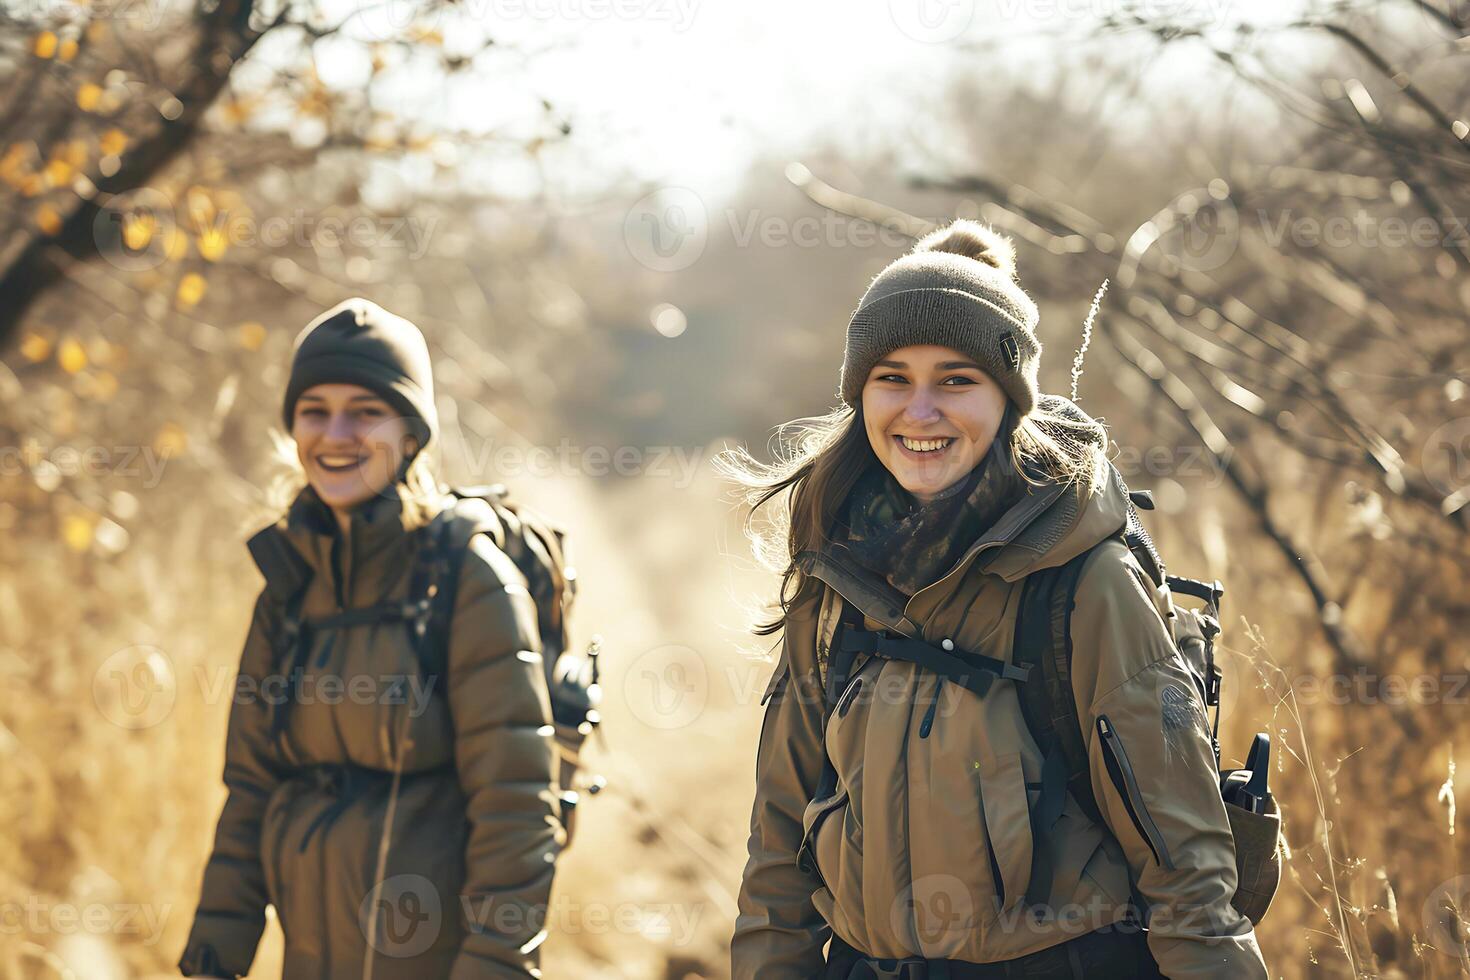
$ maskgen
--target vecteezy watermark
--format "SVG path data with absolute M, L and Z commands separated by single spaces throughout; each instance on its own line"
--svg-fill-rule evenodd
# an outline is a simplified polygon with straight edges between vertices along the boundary
M 117 651 L 106 658 L 94 673 L 92 688 L 94 702 L 107 720 L 124 729 L 141 730 L 158 724 L 168 717 L 177 700 L 178 686 L 172 660 L 160 649 L 150 645 L 134 645 Z
M 1421 458 L 1421 466 L 1426 480 L 1438 491 L 1447 495 L 1455 494 L 1470 486 L 1470 415 L 1445 422 L 1435 429 L 1425 441 Z
M 676 272 L 692 266 L 704 252 L 708 239 L 708 212 L 698 194 L 685 187 L 667 187 L 646 194 L 631 206 L 624 220 L 623 231 L 625 244 L 635 261 L 655 272 Z
M 1235 255 L 1240 239 L 1239 214 L 1230 196 L 1228 186 L 1223 180 L 1213 180 L 1205 187 L 1188 190 L 1178 196 L 1135 233 L 1135 241 L 1130 241 L 1130 251 L 1140 235 L 1152 235 L 1162 254 L 1173 260 L 1182 269 L 1198 272 L 1207 272 L 1221 267 Z
M 1455 959 L 1463 959 L 1470 954 L 1470 875 L 1462 875 L 1444 882 L 1430 893 L 1422 908 L 1422 919 L 1427 932 L 1428 944 L 1441 953 Z
M 896 27 L 906 36 L 921 43 L 938 44 L 954 40 L 966 31 L 973 21 L 976 7 L 975 0 L 888 0 L 889 14 Z
M 169 904 L 91 902 L 87 903 L 49 902 L 32 894 L 21 901 L 0 901 L 0 935 L 24 935 L 35 937 L 47 934 L 62 935 L 89 934 L 93 935 L 136 936 L 143 946 L 154 946 L 160 941 L 173 906 Z
M 221 668 L 214 669 L 208 679 L 202 667 L 194 670 L 206 703 L 219 703 L 229 690 L 231 703 L 236 705 L 260 703 L 272 706 L 321 704 L 331 706 L 347 703 L 362 706 L 378 705 L 407 706 L 410 718 L 420 718 L 431 704 L 437 677 L 425 677 L 417 671 L 408 673 L 357 673 L 345 675 L 331 672 L 311 672 L 299 667 L 287 673 L 272 673 L 259 678 Z
M 978 928 L 976 903 L 970 889 L 961 879 L 951 874 L 939 873 L 920 876 L 899 894 L 890 906 L 890 926 L 896 936 L 915 936 L 923 948 L 951 948 L 957 946 Z
M 344 29 L 359 39 L 397 42 L 426 40 L 434 34 L 452 30 L 451 20 L 467 23 L 489 25 L 492 29 L 519 21 L 546 23 L 604 22 L 613 21 L 668 23 L 677 34 L 692 26 L 698 7 L 698 0 L 460 0 L 452 5 L 429 0 L 381 0 L 358 7 L 343 24 Z
M 233 705 L 262 704 L 273 707 L 285 705 L 340 704 L 406 706 L 410 718 L 420 718 L 432 704 L 437 679 L 416 672 L 339 674 L 330 672 L 311 672 L 299 667 L 287 673 L 274 672 L 260 677 L 225 667 L 207 668 L 199 664 L 190 674 L 206 706 L 228 701 Z M 117 651 L 105 659 L 94 673 L 92 686 L 94 701 L 103 717 L 119 727 L 131 730 L 147 729 L 166 721 L 178 700 L 179 678 L 171 658 L 162 650 L 152 645 L 134 645 Z
M 443 904 L 438 887 L 429 879 L 419 874 L 401 874 L 387 878 L 370 891 L 360 903 L 358 921 L 363 934 L 373 949 L 386 956 L 400 958 L 416 957 L 432 946 L 444 924 Z
M 677 272 L 693 266 L 705 252 L 713 224 L 724 226 L 736 248 L 881 248 L 897 250 L 909 246 L 913 240 L 896 228 L 863 219 L 828 212 L 797 216 L 765 213 L 759 209 L 725 209 L 713 219 L 700 197 L 688 188 L 669 187 L 644 195 L 630 209 L 624 220 L 624 239 L 634 260 L 657 272 Z
M 1119 444 L 1117 456 L 1111 461 L 1126 480 L 1142 475 L 1157 479 L 1166 477 L 1181 481 L 1198 481 L 1205 487 L 1218 487 L 1224 480 L 1224 467 L 1233 452 L 1233 447 L 1229 447 L 1217 458 L 1201 447 L 1187 446 L 1157 445 L 1146 447 Z
M 614 476 L 627 478 L 640 477 L 671 481 L 675 489 L 686 489 L 692 485 L 704 455 L 704 447 L 664 446 L 631 446 L 581 445 L 563 437 L 556 445 L 528 445 L 487 439 L 473 449 L 464 438 L 445 439 L 444 456 L 454 460 L 454 471 L 468 474 L 471 481 L 487 482 L 524 477 L 542 478 L 582 476 L 596 478 Z
M 1464 248 L 1470 245 L 1470 220 L 1459 216 L 1436 217 L 1422 215 L 1411 220 L 1399 215 L 1380 216 L 1361 208 L 1351 214 L 1323 216 L 1296 213 L 1287 208 L 1274 216 L 1265 209 L 1257 209 L 1257 216 L 1262 236 L 1271 247 L 1279 249 L 1286 241 L 1299 248 L 1343 248 L 1362 249 L 1414 247 L 1421 248 Z
M 1334 706 L 1383 704 L 1391 706 L 1464 705 L 1470 702 L 1470 673 L 1380 674 L 1367 668 L 1359 668 L 1350 674 L 1340 673 L 1326 676 L 1310 675 L 1296 675 L 1289 678 L 1289 689 L 1296 702 L 1302 706 L 1324 704 Z
M 754 243 L 767 248 L 837 248 L 850 247 L 865 248 L 877 246 L 894 249 L 904 248 L 912 244 L 912 239 L 894 227 L 876 224 L 868 220 L 827 212 L 820 215 L 807 215 L 793 218 L 781 215 L 766 215 L 756 208 L 743 213 L 733 209 L 726 209 L 725 218 L 736 246 L 744 249 Z
M 305 249 L 321 245 L 366 250 L 402 249 L 415 262 L 426 254 L 439 218 L 414 215 L 387 217 L 360 213 L 351 215 L 314 213 L 298 208 L 261 217 L 247 211 L 219 209 L 207 204 L 178 201 L 155 189 L 147 187 L 112 196 L 98 211 L 93 223 L 95 245 L 108 263 L 126 272 L 154 269 L 180 252 L 186 238 L 201 255 L 212 260 L 234 247 L 277 249 L 293 246 Z
M 461 896 L 460 903 L 466 920 L 480 929 L 504 935 L 523 936 L 545 930 L 560 935 L 602 935 L 611 933 L 640 936 L 674 947 L 686 947 L 694 942 L 698 924 L 705 909 L 705 903 L 649 902 L 623 902 L 617 903 L 581 902 L 559 895 L 553 898 L 549 908 L 499 900 L 489 897 Z
M 144 30 L 154 30 L 161 26 L 165 15 L 172 5 L 156 0 L 33 0 L 26 15 L 26 22 L 50 26 L 62 24 L 80 24 L 104 21 L 126 23 Z
M 661 730 L 676 730 L 693 724 L 703 712 L 709 697 L 709 673 L 703 657 L 689 646 L 665 645 L 643 652 L 630 663 L 623 679 L 623 696 L 635 718 L 651 728 Z
M 129 445 L 104 446 L 100 445 L 78 446 L 63 444 L 44 449 L 33 437 L 20 446 L 0 446 L 0 476 L 11 477 L 30 474 L 44 485 L 61 477 L 89 477 L 116 476 L 142 479 L 142 489 L 153 489 L 159 485 L 168 456 L 157 452 L 153 446 Z

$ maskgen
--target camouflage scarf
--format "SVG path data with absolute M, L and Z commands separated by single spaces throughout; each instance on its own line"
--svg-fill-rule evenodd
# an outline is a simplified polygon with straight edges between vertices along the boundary
M 964 551 L 1026 493 L 1027 485 L 1012 464 L 1007 437 L 998 436 L 985 456 L 968 475 L 926 504 L 920 504 L 882 465 L 875 466 L 858 481 L 849 498 L 844 539 L 855 560 L 881 577 L 909 597 L 946 574 Z

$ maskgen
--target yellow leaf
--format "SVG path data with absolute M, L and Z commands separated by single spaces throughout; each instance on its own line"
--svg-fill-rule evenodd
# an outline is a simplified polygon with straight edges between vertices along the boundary
M 120 130 L 113 128 L 104 132 L 100 138 L 99 145 L 102 155 L 121 155 L 126 149 L 128 145 L 128 137 Z
M 59 52 L 59 58 L 63 61 L 72 61 L 78 52 L 78 43 L 75 39 L 69 38 L 61 41 Z
M 203 297 L 207 288 L 207 284 L 203 276 L 196 273 L 188 273 L 181 280 L 178 287 L 176 297 L 179 307 L 186 310 L 196 306 Z
M 43 204 L 38 210 L 36 216 L 37 226 L 47 235 L 54 236 L 60 233 L 62 226 L 62 219 L 56 209 L 50 204 Z
M 28 333 L 22 341 L 19 348 L 23 357 L 35 364 L 45 360 L 50 356 L 51 346 L 50 340 L 36 333 Z
M 52 187 L 60 187 L 65 185 L 70 179 L 74 171 L 72 166 L 65 160 L 54 158 L 47 163 L 44 172 L 45 177 Z
M 239 340 L 240 346 L 249 351 L 257 351 L 261 349 L 266 338 L 267 332 L 263 324 L 255 321 L 249 321 L 239 325 Z
M 77 105 L 84 111 L 92 111 L 97 108 L 103 93 L 102 89 L 94 83 L 85 83 L 77 90 Z
M 35 37 L 33 44 L 33 52 L 38 58 L 49 59 L 55 55 L 58 45 L 58 36 L 52 31 L 43 31 Z
M 166 459 L 181 455 L 187 448 L 187 433 L 176 423 L 169 422 L 164 425 L 155 438 L 154 448 L 159 457 Z
M 87 359 L 85 351 L 81 344 L 74 338 L 67 338 L 60 344 L 57 354 L 58 361 L 63 370 L 70 374 L 74 374 L 84 369 L 87 363 Z
M 200 255 L 207 261 L 213 262 L 222 257 L 227 248 L 226 236 L 221 229 L 214 227 L 207 228 L 198 236 L 197 245 Z
M 124 218 L 122 225 L 122 237 L 124 245 L 131 251 L 138 252 L 147 247 L 156 231 L 156 218 L 149 212 L 130 212 Z
M 93 538 L 93 523 L 88 517 L 78 514 L 71 514 L 64 518 L 62 526 L 62 536 L 67 546 L 78 553 L 84 553 L 90 549 Z

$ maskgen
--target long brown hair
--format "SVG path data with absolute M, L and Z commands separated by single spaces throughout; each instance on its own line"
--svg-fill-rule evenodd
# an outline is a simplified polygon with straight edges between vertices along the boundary
M 716 471 L 741 487 L 740 495 L 749 507 L 744 526 L 757 560 L 781 574 L 780 616 L 754 627 L 756 635 L 769 635 L 782 629 L 793 610 L 817 598 L 821 584 L 805 575 L 795 561 L 797 554 L 829 545 L 837 519 L 855 484 L 871 467 L 881 465 L 870 446 L 860 406 L 842 405 L 825 415 L 797 419 L 778 426 L 771 441 L 774 460 L 764 464 L 742 446 L 726 451 L 714 459 Z M 1027 483 L 1037 487 L 1057 481 L 1073 487 L 1083 500 L 1106 480 L 1106 429 L 1101 422 L 1070 411 L 1070 403 L 1043 396 L 1031 413 L 1018 419 L 1012 403 L 995 438 L 1007 440 L 1011 464 Z

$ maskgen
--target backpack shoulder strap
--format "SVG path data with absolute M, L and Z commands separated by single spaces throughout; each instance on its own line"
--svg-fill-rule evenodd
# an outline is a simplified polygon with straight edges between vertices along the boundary
M 1034 571 L 1024 579 L 1014 642 L 1013 662 L 1031 667 L 1031 682 L 1017 687 L 1025 723 L 1050 765 L 1064 764 L 1065 786 L 1091 820 L 1102 820 L 1091 788 L 1090 770 L 1072 685 L 1070 623 L 1078 580 L 1091 549 L 1060 566 Z M 1064 800 L 1058 799 L 1052 804 L 1059 809 Z
M 423 615 L 414 626 L 422 670 L 426 679 L 440 677 L 447 672 L 453 614 L 461 575 L 473 538 L 483 532 L 499 542 L 504 532 L 493 513 L 475 497 L 461 497 L 456 491 L 446 506 L 424 530 L 426 537 L 418 552 L 411 578 L 410 593 L 422 606 Z M 442 691 L 447 694 L 444 683 L 436 681 Z

